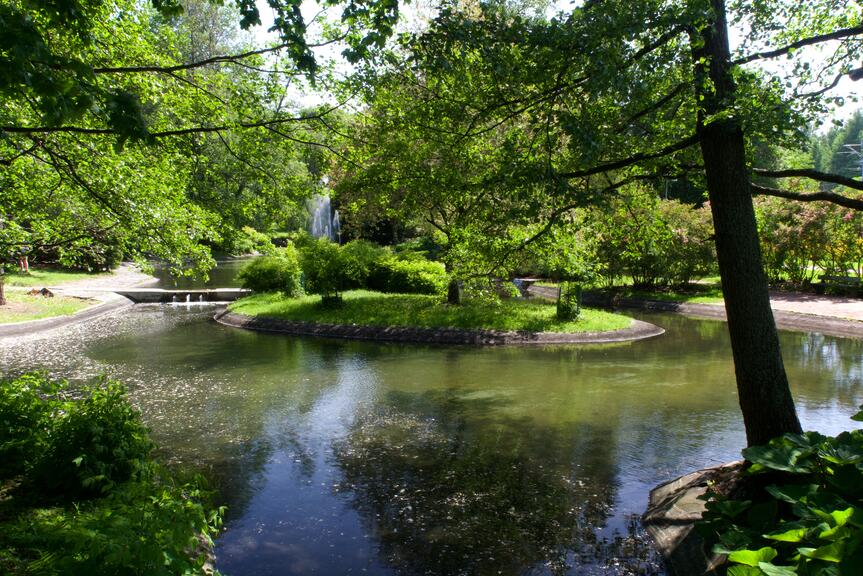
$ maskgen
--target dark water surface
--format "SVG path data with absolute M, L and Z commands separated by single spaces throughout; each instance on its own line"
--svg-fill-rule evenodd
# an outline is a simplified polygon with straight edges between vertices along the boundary
M 663 573 L 638 524 L 650 487 L 686 472 L 737 458 L 744 441 L 725 324 L 665 315 L 644 318 L 668 329 L 664 336 L 631 344 L 537 348 L 483 348 L 380 344 L 308 339 L 254 333 L 224 327 L 211 321 L 212 307 L 139 306 L 46 336 L 23 338 L 0 349 L 0 364 L 7 375 L 37 366 L 69 378 L 84 379 L 105 371 L 127 383 L 165 457 L 198 466 L 213 478 L 229 507 L 225 533 L 217 540 L 217 567 L 228 575 L 311 574 L 612 574 Z M 804 427 L 832 434 L 853 426 L 848 418 L 863 400 L 863 341 L 784 331 L 781 336 L 788 370 Z

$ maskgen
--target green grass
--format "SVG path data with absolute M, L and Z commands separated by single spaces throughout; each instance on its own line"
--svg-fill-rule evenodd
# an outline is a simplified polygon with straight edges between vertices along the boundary
M 76 271 L 70 271 L 51 269 L 36 269 L 31 267 L 30 272 L 25 274 L 17 271 L 11 273 L 7 272 L 5 279 L 7 285 L 23 287 L 36 287 L 40 288 L 44 287 L 57 285 L 110 274 L 109 272 L 91 273 Z
M 26 321 L 58 316 L 71 315 L 94 304 L 93 300 L 59 296 L 48 298 L 40 296 L 30 296 L 25 291 L 6 290 L 7 306 L 0 306 L 0 324 Z
M 289 298 L 280 294 L 255 294 L 232 303 L 229 307 L 231 311 L 247 315 L 323 323 L 386 326 L 445 327 L 476 329 L 523 330 L 538 332 L 594 332 L 618 330 L 631 326 L 632 318 L 590 309 L 583 309 L 580 318 L 573 322 L 559 322 L 555 316 L 555 306 L 544 301 L 534 300 L 509 300 L 497 305 L 468 300 L 460 306 L 449 306 L 436 296 L 396 294 L 385 294 L 367 291 L 351 291 L 343 294 L 344 304 L 337 308 L 326 308 L 320 305 L 320 298 L 316 296 Z

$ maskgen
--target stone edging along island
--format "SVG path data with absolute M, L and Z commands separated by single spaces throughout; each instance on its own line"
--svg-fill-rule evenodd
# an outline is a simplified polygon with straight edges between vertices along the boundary
M 648 323 L 636 320 L 628 328 L 605 332 L 559 333 L 547 332 L 509 331 L 478 329 L 407 327 L 399 326 L 373 326 L 329 324 L 249 316 L 232 312 L 226 309 L 217 313 L 213 318 L 219 323 L 228 326 L 266 332 L 320 337 L 397 342 L 448 344 L 494 345 L 514 344 L 521 345 L 612 343 L 644 339 L 664 334 L 664 329 Z

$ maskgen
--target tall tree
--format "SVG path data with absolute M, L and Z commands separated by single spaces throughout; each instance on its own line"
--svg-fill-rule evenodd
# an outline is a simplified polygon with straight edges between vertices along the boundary
M 447 6 L 426 32 L 413 38 L 390 61 L 389 75 L 375 70 L 379 87 L 372 100 L 372 110 L 384 108 L 396 85 L 406 94 L 387 121 L 410 122 L 414 142 L 438 142 L 435 150 L 451 150 L 465 159 L 469 141 L 503 149 L 499 134 L 516 134 L 525 145 L 485 159 L 495 165 L 466 173 L 454 171 L 445 182 L 420 169 L 403 188 L 429 210 L 437 199 L 472 190 L 471 198 L 488 194 L 513 200 L 508 210 L 479 212 L 480 220 L 520 217 L 537 224 L 535 234 L 520 238 L 515 244 L 527 245 L 565 220 L 569 209 L 634 181 L 685 177 L 708 190 L 715 226 L 715 238 L 732 338 L 738 392 L 749 444 L 757 444 L 782 433 L 800 431 L 784 368 L 767 292 L 751 199 L 753 193 L 778 195 L 803 200 L 827 199 L 855 206 L 851 198 L 799 194 L 750 183 L 753 173 L 780 181 L 791 176 L 835 181 L 839 178 L 807 167 L 753 168 L 749 145 L 754 139 L 776 143 L 799 140 L 807 115 L 822 110 L 824 99 L 843 76 L 861 77 L 852 65 L 859 56 L 863 24 L 857 3 L 828 0 L 799 4 L 779 0 L 733 4 L 729 12 L 723 0 L 694 0 L 674 3 L 642 0 L 591 2 L 551 19 L 522 12 L 503 2 Z M 795 67 L 788 79 L 754 70 L 751 63 L 788 57 Z M 416 146 L 403 146 L 404 153 L 394 152 L 399 166 L 432 165 L 435 158 Z M 737 25 L 748 27 L 744 52 L 731 54 L 728 44 L 729 13 Z M 812 66 L 805 55 L 809 46 L 831 51 L 821 66 Z M 543 192 L 540 206 L 521 196 L 532 185 Z M 436 194 L 412 192 L 429 184 Z

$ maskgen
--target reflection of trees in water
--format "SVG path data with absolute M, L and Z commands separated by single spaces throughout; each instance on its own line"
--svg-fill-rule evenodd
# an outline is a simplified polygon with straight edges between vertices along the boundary
M 350 496 L 353 507 L 360 513 L 378 544 L 382 560 L 406 574 L 513 574 L 518 573 L 637 574 L 659 572 L 651 547 L 638 535 L 636 519 L 627 535 L 616 535 L 610 540 L 600 538 L 596 532 L 610 517 L 616 491 L 615 449 L 610 432 L 583 425 L 563 430 L 540 428 L 531 421 L 480 417 L 489 407 L 489 401 L 459 401 L 426 394 L 413 398 L 414 407 L 436 405 L 438 409 L 418 417 L 402 410 L 375 414 L 356 424 L 349 435 L 334 446 L 335 462 L 344 475 L 337 490 Z M 395 402 L 404 405 L 407 399 L 402 394 Z
M 805 381 L 798 383 L 804 387 L 823 382 L 827 379 L 832 379 L 833 385 L 830 389 L 831 396 L 842 405 L 851 409 L 856 408 L 863 393 L 863 340 L 838 338 L 815 333 L 796 333 L 783 335 L 789 342 L 785 347 L 796 351 Z

